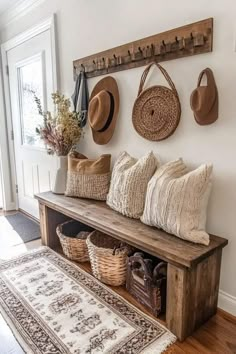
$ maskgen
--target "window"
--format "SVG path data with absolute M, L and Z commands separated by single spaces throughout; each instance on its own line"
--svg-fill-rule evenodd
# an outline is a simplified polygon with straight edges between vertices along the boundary
M 44 143 L 36 133 L 36 129 L 39 125 L 43 124 L 43 118 L 38 112 L 37 106 L 35 102 L 34 95 L 36 95 L 40 100 L 44 110 L 44 98 L 43 75 L 43 68 L 42 55 L 40 54 L 32 58 L 25 63 L 21 63 L 18 69 L 19 95 L 19 103 L 21 123 L 21 127 L 22 145 L 28 145 L 37 147 L 44 148 Z

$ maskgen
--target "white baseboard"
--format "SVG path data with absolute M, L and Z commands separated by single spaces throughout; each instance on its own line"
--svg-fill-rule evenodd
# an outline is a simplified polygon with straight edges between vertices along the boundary
M 218 307 L 223 310 L 235 316 L 236 316 L 236 297 L 233 296 L 221 290 L 219 292 Z

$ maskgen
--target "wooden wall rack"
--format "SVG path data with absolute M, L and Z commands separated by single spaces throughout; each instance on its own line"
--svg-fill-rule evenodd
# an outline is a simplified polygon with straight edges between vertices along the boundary
M 187 25 L 158 34 L 120 46 L 92 55 L 73 61 L 74 73 L 74 79 L 83 69 L 86 73 L 88 78 L 128 69 L 134 68 L 145 65 L 153 61 L 159 62 L 210 52 L 212 51 L 213 35 L 213 18 L 209 18 L 198 22 Z

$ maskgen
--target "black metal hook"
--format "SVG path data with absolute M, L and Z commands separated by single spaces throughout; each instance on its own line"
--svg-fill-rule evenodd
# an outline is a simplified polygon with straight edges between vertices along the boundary
M 85 68 L 83 64 L 81 64 L 81 70 L 79 71 L 84 72 L 85 72 Z
M 142 47 L 138 47 L 139 52 L 142 54 L 143 52 L 141 48 Z
M 114 53 L 113 55 L 114 59 L 117 59 L 116 55 Z
M 128 51 L 128 55 L 131 56 L 131 53 L 129 49 Z
M 194 38 L 192 32 L 190 34 L 191 40 L 195 39 Z
M 176 35 L 175 40 L 178 45 L 179 41 L 177 37 Z
M 166 45 L 164 40 L 162 40 L 162 44 L 165 48 Z

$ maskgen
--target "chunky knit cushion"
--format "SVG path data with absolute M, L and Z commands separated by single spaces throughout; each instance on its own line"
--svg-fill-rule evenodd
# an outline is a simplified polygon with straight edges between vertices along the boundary
M 158 169 L 148 184 L 144 212 L 141 218 L 143 223 L 160 228 L 183 239 L 197 243 L 209 245 L 209 236 L 205 231 L 207 207 L 211 186 L 212 165 L 203 165 L 189 173 L 181 158 L 179 160 L 167 163 Z
M 121 153 L 116 162 L 113 169 L 110 188 L 107 198 L 107 203 L 110 207 L 126 216 L 139 219 L 143 212 L 146 191 L 148 182 L 157 168 L 157 160 L 152 152 L 138 160 L 130 156 L 127 152 Z

